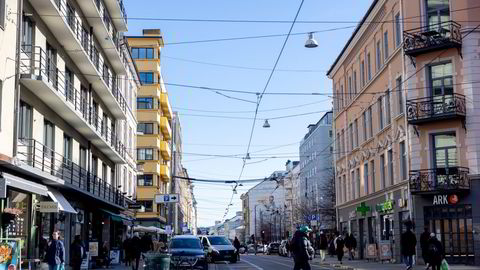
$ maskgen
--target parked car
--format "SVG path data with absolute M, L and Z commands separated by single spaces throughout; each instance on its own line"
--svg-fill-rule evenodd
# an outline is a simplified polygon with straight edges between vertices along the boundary
M 207 259 L 209 262 L 222 261 L 229 261 L 232 263 L 236 263 L 238 259 L 237 256 L 235 246 L 234 248 L 232 244 L 226 237 L 220 236 L 202 236 L 201 239 L 204 248 L 208 251 L 207 255 Z
M 279 248 L 280 244 L 278 243 L 270 243 L 267 247 L 266 251 L 266 255 L 275 254 L 275 253 L 278 254 L 279 252 Z
M 245 246 L 241 246 L 239 249 L 239 253 L 242 254 L 244 254 L 246 252 L 247 248 Z
M 288 256 L 288 252 L 286 247 L 287 245 L 287 241 L 289 240 L 282 240 L 279 247 L 279 255 L 282 256 L 283 256 L 287 257 Z
M 208 264 L 205 252 L 200 241 L 198 237 L 191 235 L 178 235 L 173 237 L 171 241 L 169 246 L 171 257 L 170 261 L 171 261 L 170 265 L 172 269 L 177 269 L 183 267 L 190 269 L 197 269 L 208 270 Z
M 253 244 L 249 244 L 247 247 L 247 253 L 255 253 L 255 245 Z

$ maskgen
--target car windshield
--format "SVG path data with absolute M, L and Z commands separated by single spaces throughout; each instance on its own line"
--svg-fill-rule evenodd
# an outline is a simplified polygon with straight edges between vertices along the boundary
M 211 245 L 231 245 L 230 241 L 227 239 L 223 237 L 208 237 L 209 242 L 210 240 Z
M 279 244 L 278 243 L 275 243 L 271 244 L 271 247 L 279 247 Z
M 183 248 L 190 249 L 202 249 L 202 247 L 199 239 L 195 239 L 191 238 L 192 239 L 183 238 L 179 238 L 177 239 L 172 239 L 170 248 L 171 247 L 173 249 L 179 249 Z

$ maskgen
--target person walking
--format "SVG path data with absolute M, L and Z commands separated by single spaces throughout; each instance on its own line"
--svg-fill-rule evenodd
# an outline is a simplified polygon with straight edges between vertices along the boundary
M 52 239 L 48 248 L 46 256 L 47 262 L 49 266 L 49 270 L 65 270 L 65 248 L 63 243 L 60 239 L 59 241 L 60 233 L 58 230 L 54 230 L 52 234 Z
M 296 231 L 292 239 L 292 243 L 291 248 L 293 253 L 294 263 L 294 270 L 301 270 L 299 269 L 308 270 L 312 270 L 308 261 L 312 259 L 312 255 L 311 253 L 313 249 L 309 240 L 308 235 L 311 230 L 308 226 L 303 226 L 298 230 Z
M 325 261 L 325 257 L 328 246 L 328 243 L 326 235 L 321 230 L 320 235 L 319 243 L 320 257 L 321 261 Z
M 430 238 L 428 241 L 428 256 L 430 264 L 432 268 L 432 270 L 440 270 L 440 268 L 444 255 L 444 251 L 443 247 L 441 243 L 436 237 L 434 233 L 430 233 Z
M 428 227 L 425 227 L 423 232 L 420 237 L 420 245 L 422 253 L 422 257 L 425 263 L 426 267 L 425 269 L 427 270 L 431 267 L 430 266 L 428 255 L 428 242 L 430 238 L 430 234 L 429 229 Z
M 80 270 L 81 265 L 83 260 L 86 256 L 85 249 L 83 243 L 82 243 L 80 235 L 76 235 L 73 242 L 71 246 L 71 258 L 70 260 L 73 270 Z
M 141 255 L 141 249 L 142 245 L 138 232 L 135 232 L 130 242 L 131 253 L 130 254 L 132 260 L 132 269 L 134 270 L 138 270 L 139 268 L 139 263 Z M 133 260 L 135 260 L 135 264 L 133 261 Z
M 108 242 L 106 241 L 104 241 L 102 246 L 101 247 L 99 251 L 100 253 L 100 257 L 101 263 L 104 268 L 108 268 L 110 265 L 111 260 L 109 255 L 109 251 Z
M 239 250 L 241 246 L 241 245 L 236 235 L 233 243 L 234 248 L 235 246 L 236 252 L 237 260 L 240 260 L 240 254 Z
M 336 237 L 334 241 L 335 249 L 335 253 L 336 251 L 338 261 L 342 264 L 342 259 L 344 255 L 344 251 L 345 241 L 342 236 L 337 231 L 336 236 Z
M 335 245 L 334 241 L 335 239 L 333 235 L 331 234 L 329 234 L 328 241 L 329 245 L 328 249 L 330 257 L 333 257 L 335 254 Z
M 354 260 L 355 257 L 354 252 L 356 248 L 357 244 L 356 240 L 352 233 L 348 234 L 347 232 L 345 239 L 345 245 L 348 251 L 349 255 L 349 260 Z
M 123 242 L 123 246 L 122 244 L 124 251 L 124 258 L 125 266 L 130 266 L 131 264 L 131 251 L 130 244 L 131 240 L 130 235 L 127 235 L 126 239 Z
M 411 230 L 411 226 L 407 226 L 407 230 L 401 236 L 401 243 L 400 241 L 401 248 L 401 252 L 403 256 L 405 264 L 406 264 L 406 270 L 408 270 L 412 269 L 413 265 L 413 257 L 415 254 L 415 249 L 417 241 L 415 235 Z

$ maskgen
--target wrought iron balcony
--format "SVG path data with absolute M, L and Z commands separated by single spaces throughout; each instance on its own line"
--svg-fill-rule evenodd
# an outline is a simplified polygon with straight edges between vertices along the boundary
M 413 57 L 423 53 L 441 49 L 454 48 L 461 48 L 462 44 L 461 25 L 453 21 L 450 21 L 441 23 L 429 25 L 404 31 L 403 36 L 403 46 L 405 54 Z
M 53 150 L 33 139 L 20 139 L 18 147 L 18 161 L 35 169 L 63 180 L 66 186 L 69 188 L 80 191 L 93 197 L 122 208 L 126 207 L 125 197 L 122 191 L 108 183 L 103 179 L 93 174 L 67 158 L 57 153 Z
M 447 95 L 414 99 L 407 100 L 406 104 L 407 108 L 407 119 L 409 124 L 418 125 L 438 120 L 453 119 L 464 119 L 466 115 L 466 105 L 465 96 L 460 94 L 455 94 L 451 95 Z
M 416 170 L 410 171 L 409 178 L 410 189 L 412 193 L 421 194 L 428 194 L 462 192 L 470 191 L 470 182 L 468 177 L 469 169 L 464 167 L 450 167 L 448 168 L 427 169 L 421 170 Z

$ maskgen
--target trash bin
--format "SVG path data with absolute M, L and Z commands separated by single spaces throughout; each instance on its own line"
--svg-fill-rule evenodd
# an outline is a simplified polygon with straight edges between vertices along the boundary
M 171 255 L 166 253 L 154 252 L 144 253 L 144 270 L 169 270 L 170 268 L 170 259 Z

